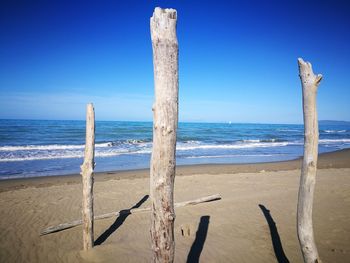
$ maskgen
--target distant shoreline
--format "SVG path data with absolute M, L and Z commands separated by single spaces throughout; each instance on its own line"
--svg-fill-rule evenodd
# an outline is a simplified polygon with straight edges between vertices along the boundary
M 185 176 L 197 174 L 219 174 L 254 173 L 274 171 L 281 171 L 296 170 L 301 168 L 302 157 L 288 161 L 284 161 L 257 163 L 235 164 L 210 164 L 188 165 L 176 166 L 176 176 Z M 45 176 L 21 178 L 7 179 L 0 180 L 0 192 L 33 187 L 37 188 L 58 185 L 80 184 L 81 178 L 79 174 L 71 174 L 69 175 L 63 175 Z M 350 149 L 341 149 L 343 150 L 319 154 L 318 169 L 341 168 L 350 168 Z M 95 173 L 95 182 L 100 182 L 114 180 L 144 178 L 149 177 L 149 169 L 138 169 L 134 170 L 100 172 Z

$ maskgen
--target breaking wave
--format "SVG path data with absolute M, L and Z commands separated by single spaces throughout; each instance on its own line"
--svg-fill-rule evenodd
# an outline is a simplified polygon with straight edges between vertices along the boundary
M 191 152 L 191 156 L 185 158 L 218 158 L 228 156 L 236 156 L 242 153 L 232 153 L 233 150 L 237 150 L 242 151 L 251 149 L 268 148 L 272 149 L 277 147 L 296 146 L 304 145 L 302 141 L 289 141 L 278 139 L 249 139 L 245 140 L 235 141 L 231 143 L 208 143 L 199 141 L 191 140 L 177 143 L 177 152 L 182 153 Z M 35 160 L 65 159 L 74 158 L 83 158 L 84 154 L 84 145 L 37 145 L 15 146 L 0 146 L 0 162 L 30 161 Z M 132 139 L 132 140 L 96 143 L 95 157 L 110 157 L 122 155 L 128 155 L 151 154 L 152 150 L 152 142 L 145 140 Z M 349 145 L 350 139 L 319 139 L 319 145 Z M 214 154 L 218 151 L 222 152 L 219 154 Z

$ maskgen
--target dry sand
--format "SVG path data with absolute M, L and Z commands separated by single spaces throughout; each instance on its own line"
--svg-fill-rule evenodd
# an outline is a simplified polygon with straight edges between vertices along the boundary
M 208 165 L 181 167 L 177 169 L 175 192 L 176 203 L 216 193 L 222 194 L 222 200 L 190 207 L 183 207 L 176 210 L 175 232 L 176 244 L 176 262 L 207 262 L 302 262 L 296 231 L 296 211 L 297 195 L 300 173 L 300 160 L 286 162 L 240 165 Z M 1 213 L 0 262 L 150 262 L 149 213 L 145 213 L 95 221 L 95 239 L 98 244 L 89 252 L 82 252 L 82 232 L 80 226 L 44 236 L 38 235 L 44 227 L 74 220 L 80 218 L 81 201 L 81 188 L 79 176 L 51 177 L 0 181 L 0 209 Z M 314 205 L 314 227 L 316 242 L 323 262 L 350 262 L 350 149 L 337 152 L 321 155 L 317 180 Z M 96 174 L 95 191 L 95 215 L 130 208 L 137 204 L 141 207 L 149 207 L 149 200 L 139 203 L 149 192 L 149 182 L 147 170 Z

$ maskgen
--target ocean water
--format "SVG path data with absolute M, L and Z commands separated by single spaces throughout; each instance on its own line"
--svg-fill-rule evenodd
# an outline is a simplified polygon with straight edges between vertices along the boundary
M 303 155 L 303 125 L 251 124 L 205 123 L 179 123 L 177 146 L 177 165 L 212 163 L 250 163 L 289 160 Z M 79 173 L 83 160 L 85 137 L 85 121 L 55 121 L 33 120 L 0 120 L 0 179 L 16 178 L 37 176 L 61 175 Z M 95 171 L 107 171 L 145 168 L 149 167 L 152 144 L 152 122 L 145 122 L 96 121 L 96 126 Z M 350 125 L 320 125 L 319 153 L 328 152 L 346 148 L 350 148 Z

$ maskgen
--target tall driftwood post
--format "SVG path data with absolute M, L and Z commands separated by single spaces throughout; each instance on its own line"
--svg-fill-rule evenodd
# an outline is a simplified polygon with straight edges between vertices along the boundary
M 318 253 L 314 238 L 312 218 L 313 198 L 316 179 L 316 175 L 318 154 L 318 137 L 319 139 L 318 122 L 316 104 L 316 98 L 318 86 L 322 78 L 322 75 L 316 75 L 313 73 L 312 66 L 309 62 L 304 62 L 300 57 L 298 60 L 300 77 L 302 86 L 303 107 L 304 129 L 304 154 L 302 166 L 299 190 L 298 198 L 297 219 L 297 229 L 299 241 L 305 263 L 317 263 L 321 262 Z
M 175 218 L 173 194 L 174 189 L 175 167 L 176 136 L 178 121 L 178 45 L 176 31 L 177 12 L 173 9 L 167 9 L 155 8 L 153 15 L 150 20 L 151 36 L 152 40 L 154 71 L 155 93 L 155 100 L 153 108 L 153 146 L 151 162 L 150 179 L 151 215 L 151 224 L 152 260 L 154 262 L 174 262 L 174 257 L 175 246 L 174 237 L 174 222 Z
M 93 247 L 94 241 L 94 224 L 93 220 L 94 216 L 93 205 L 93 185 L 94 155 L 95 133 L 95 121 L 93 104 L 87 104 L 86 123 L 86 139 L 84 161 L 81 167 L 82 183 L 83 187 L 82 210 L 83 234 L 83 249 L 87 250 Z

